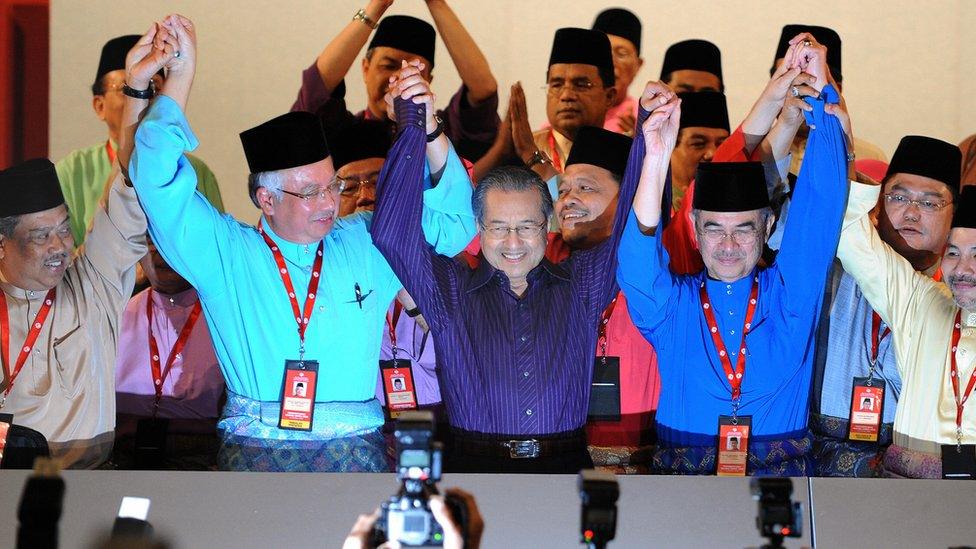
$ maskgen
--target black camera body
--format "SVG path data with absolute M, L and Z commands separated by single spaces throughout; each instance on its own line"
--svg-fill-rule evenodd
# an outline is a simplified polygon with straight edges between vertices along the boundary
M 750 485 L 753 498 L 758 501 L 758 512 L 756 523 L 762 537 L 769 539 L 770 543 L 765 547 L 781 547 L 784 537 L 799 538 L 802 534 L 802 504 L 791 500 L 793 489 L 792 481 L 787 478 L 756 478 L 752 479 Z
M 440 443 L 434 441 L 434 415 L 428 411 L 410 411 L 400 414 L 394 433 L 397 444 L 397 478 L 401 484 L 400 490 L 381 505 L 381 515 L 374 526 L 373 541 L 376 546 L 390 540 L 398 541 L 405 546 L 420 546 L 435 547 L 443 545 L 443 530 L 431 513 L 429 505 L 429 496 L 438 494 L 436 483 L 441 479 L 442 451 Z
M 617 525 L 617 503 L 619 496 L 619 486 L 615 476 L 611 473 L 594 470 L 582 470 L 579 475 L 577 483 L 581 500 L 581 514 L 580 529 L 581 541 L 591 547 L 605 547 L 608 542 L 614 539 Z

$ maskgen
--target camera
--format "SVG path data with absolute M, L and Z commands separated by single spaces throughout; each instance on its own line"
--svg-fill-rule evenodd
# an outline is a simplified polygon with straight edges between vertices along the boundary
M 399 492 L 381 504 L 381 515 L 373 529 L 373 544 L 378 545 L 391 540 L 399 541 L 403 546 L 443 546 L 443 529 L 432 515 L 429 505 L 429 496 L 438 494 L 436 483 L 441 479 L 442 449 L 440 443 L 434 441 L 434 415 L 428 411 L 408 411 L 400 415 L 394 431 L 397 450 L 397 478 L 401 485 Z M 448 508 L 465 531 L 463 518 L 458 502 L 446 498 Z
M 753 478 L 750 484 L 752 495 L 758 502 L 758 512 L 756 523 L 762 537 L 769 539 L 770 543 L 763 547 L 782 547 L 784 537 L 800 537 L 802 533 L 802 505 L 798 502 L 792 502 L 791 498 L 793 490 L 792 480 L 786 478 Z
M 586 543 L 588 547 L 599 548 L 605 547 L 615 536 L 617 519 L 617 501 L 619 497 L 619 487 L 615 476 L 611 473 L 594 470 L 582 470 L 578 477 L 578 485 L 581 501 L 581 520 L 580 524 L 581 542 Z

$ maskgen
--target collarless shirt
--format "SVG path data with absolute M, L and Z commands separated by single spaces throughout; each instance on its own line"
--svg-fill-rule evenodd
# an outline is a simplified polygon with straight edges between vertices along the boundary
M 152 417 L 155 390 L 150 361 L 150 349 L 148 337 L 147 300 L 153 299 L 152 327 L 160 358 L 160 365 L 164 369 L 179 335 L 198 301 L 197 292 L 191 288 L 173 295 L 166 295 L 156 291 L 144 290 L 130 300 L 123 314 L 116 371 L 117 413 L 143 417 Z M 172 367 L 162 384 L 162 393 L 158 413 L 158 417 L 184 419 L 213 419 L 219 417 L 219 402 L 225 386 L 213 349 L 206 320 L 201 316 L 194 325 L 182 351 L 176 356 Z

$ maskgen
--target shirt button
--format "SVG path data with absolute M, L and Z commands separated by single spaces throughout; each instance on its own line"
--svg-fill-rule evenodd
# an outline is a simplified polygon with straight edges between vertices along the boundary
M 735 330 L 730 330 L 730 335 L 735 335 Z
M 729 310 L 729 314 L 730 316 L 734 316 L 734 312 L 733 310 Z
M 530 373 L 526 371 L 527 372 L 523 372 L 523 377 L 529 377 Z
M 525 336 L 521 336 L 520 339 L 521 342 L 525 342 L 527 341 L 527 337 Z
M 531 416 L 533 412 L 531 409 L 527 409 L 525 412 L 526 415 Z
M 320 305 L 319 310 L 321 312 L 325 310 L 325 306 L 324 305 Z

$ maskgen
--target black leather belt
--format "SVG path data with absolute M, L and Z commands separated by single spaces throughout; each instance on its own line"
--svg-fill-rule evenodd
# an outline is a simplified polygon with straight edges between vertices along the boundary
M 529 459 L 561 455 L 585 450 L 586 446 L 585 439 L 582 434 L 575 436 L 555 438 L 485 439 L 468 437 L 455 432 L 454 441 L 455 449 L 462 454 L 513 459 Z

